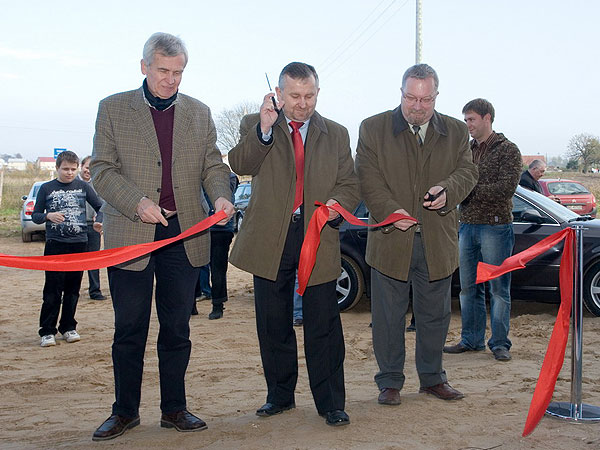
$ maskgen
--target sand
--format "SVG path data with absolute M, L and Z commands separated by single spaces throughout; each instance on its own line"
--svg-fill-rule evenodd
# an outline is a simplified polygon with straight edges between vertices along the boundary
M 511 332 L 513 361 L 497 363 L 489 351 L 445 356 L 444 363 L 451 385 L 465 393 L 465 400 L 450 403 L 420 393 L 414 362 L 414 333 L 407 333 L 406 385 L 401 393 L 402 404 L 395 407 L 377 405 L 378 392 L 373 380 L 377 367 L 372 348 L 368 298 L 364 298 L 356 309 L 342 314 L 346 346 L 345 368 L 347 397 L 346 409 L 353 422 L 347 427 L 331 428 L 318 416 L 309 390 L 302 344 L 303 330 L 297 328 L 300 368 L 295 409 L 272 418 L 258 418 L 254 411 L 265 402 L 266 392 L 256 335 L 251 276 L 230 266 L 228 303 L 222 320 L 209 321 L 210 302 L 198 303 L 199 315 L 191 318 L 192 355 L 187 375 L 188 408 L 208 423 L 208 430 L 194 433 L 181 433 L 159 427 L 160 415 L 156 348 L 157 322 L 153 314 L 147 347 L 141 409 L 141 425 L 112 441 L 92 443 L 92 432 L 108 417 L 114 399 L 111 354 L 113 315 L 110 301 L 92 301 L 87 295 L 87 275 L 84 279 L 76 317 L 82 341 L 70 344 L 59 339 L 57 347 L 41 348 L 37 332 L 44 272 L 0 267 L 0 338 L 3 346 L 0 361 L 0 449 L 44 448 L 223 449 L 558 449 L 600 448 L 600 424 L 578 424 L 545 416 L 531 437 L 520 437 L 557 310 L 557 305 L 513 301 Z M 600 320 L 584 313 L 583 402 L 600 407 L 600 349 Z M 0 237 L 0 253 L 19 255 L 41 255 L 44 242 L 21 243 L 19 237 Z M 570 347 L 553 396 L 556 401 L 570 401 L 571 368 Z M 448 342 L 455 343 L 461 333 L 458 304 L 455 298 Z M 106 271 L 100 272 L 103 291 L 108 294 Z

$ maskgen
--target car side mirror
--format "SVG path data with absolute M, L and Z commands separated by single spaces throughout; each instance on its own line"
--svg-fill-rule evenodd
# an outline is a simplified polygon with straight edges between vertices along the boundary
M 544 220 L 540 213 L 537 210 L 533 209 L 528 209 L 524 211 L 523 211 L 521 215 L 521 219 L 525 222 L 529 222 L 533 223 L 540 224 L 544 222 Z
M 23 200 L 21 201 L 24 201 L 28 198 L 25 194 L 24 197 L 23 195 L 21 199 Z

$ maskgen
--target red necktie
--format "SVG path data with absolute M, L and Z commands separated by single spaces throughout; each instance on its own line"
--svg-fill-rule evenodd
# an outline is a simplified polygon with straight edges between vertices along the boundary
M 292 121 L 289 123 L 292 128 L 292 140 L 294 147 L 296 174 L 296 185 L 293 211 L 294 213 L 303 202 L 303 191 L 304 169 L 304 147 L 301 134 L 300 134 L 299 130 L 305 123 Z

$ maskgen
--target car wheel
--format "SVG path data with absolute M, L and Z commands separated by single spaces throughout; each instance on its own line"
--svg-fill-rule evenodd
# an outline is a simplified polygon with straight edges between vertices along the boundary
M 583 281 L 583 298 L 585 306 L 590 312 L 596 316 L 600 316 L 600 261 L 597 261 L 586 270 Z
M 32 234 L 30 233 L 26 233 L 23 229 L 22 232 L 22 241 L 25 242 L 31 242 L 32 240 Z
M 341 260 L 341 267 L 342 271 L 337 280 L 336 288 L 338 301 L 340 311 L 345 311 L 351 309 L 358 303 L 362 296 L 364 291 L 364 278 L 360 268 L 356 262 L 346 255 L 342 255 Z

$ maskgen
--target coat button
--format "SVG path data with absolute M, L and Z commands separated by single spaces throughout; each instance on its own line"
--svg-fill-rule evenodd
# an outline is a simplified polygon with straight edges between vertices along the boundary
M 161 161 L 158 161 L 157 164 L 159 166 L 161 166 Z
M 157 191 L 159 194 L 161 192 L 161 188 L 157 188 L 156 192 Z

